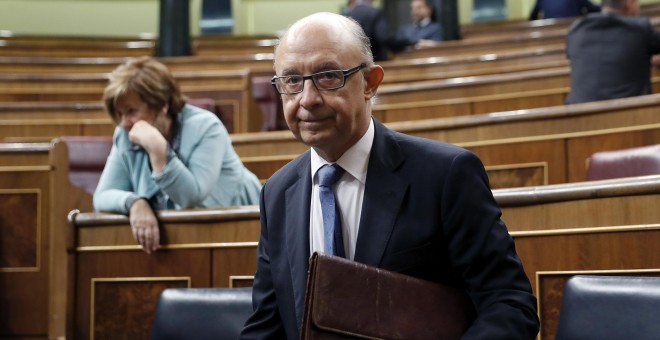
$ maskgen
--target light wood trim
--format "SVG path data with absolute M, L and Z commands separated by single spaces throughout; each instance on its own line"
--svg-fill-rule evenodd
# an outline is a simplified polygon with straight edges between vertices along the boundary
M 500 189 L 492 190 L 495 198 L 501 207 L 541 204 L 554 202 L 620 196 L 650 194 L 656 194 L 660 193 L 660 175 L 653 175 L 649 176 L 645 176 L 572 183 L 559 184 L 533 187 Z

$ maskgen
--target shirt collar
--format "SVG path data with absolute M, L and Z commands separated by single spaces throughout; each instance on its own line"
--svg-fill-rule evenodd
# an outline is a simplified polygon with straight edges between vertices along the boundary
M 431 23 L 431 19 L 427 17 L 419 21 L 418 24 L 421 27 L 425 27 Z
M 368 129 L 365 134 L 338 159 L 336 163 L 355 178 L 363 184 L 366 182 L 366 176 L 368 165 L 370 152 L 373 144 L 374 134 L 375 129 L 374 126 L 373 119 L 370 119 L 370 123 Z M 311 174 L 313 180 L 316 173 L 323 165 L 331 163 L 322 158 L 312 147 L 311 149 Z

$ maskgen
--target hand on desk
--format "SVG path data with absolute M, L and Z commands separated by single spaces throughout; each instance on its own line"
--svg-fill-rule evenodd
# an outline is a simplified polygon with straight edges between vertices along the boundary
M 131 207 L 129 217 L 132 233 L 137 242 L 142 246 L 144 251 L 149 254 L 159 248 L 160 237 L 158 225 L 158 221 L 153 211 L 145 199 L 138 199 Z
M 440 43 L 437 41 L 424 39 L 420 39 L 415 45 L 414 48 L 417 49 L 432 47 L 436 46 Z

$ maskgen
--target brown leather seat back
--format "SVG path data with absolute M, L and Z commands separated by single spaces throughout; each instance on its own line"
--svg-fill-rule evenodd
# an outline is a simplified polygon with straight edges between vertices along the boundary
M 594 153 L 588 160 L 588 165 L 587 180 L 596 180 L 616 178 L 649 175 L 660 174 L 660 144 L 619 150 L 609 151 Z
M 63 136 L 59 139 L 66 143 L 68 149 L 69 159 L 69 179 L 74 185 L 83 189 L 90 194 L 94 193 L 112 146 L 112 137 L 108 136 Z

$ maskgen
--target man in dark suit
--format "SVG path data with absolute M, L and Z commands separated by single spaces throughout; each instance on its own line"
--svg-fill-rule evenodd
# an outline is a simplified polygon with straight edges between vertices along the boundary
M 473 153 L 453 145 L 406 135 L 390 130 L 371 117 L 371 102 L 384 75 L 382 67 L 374 64 L 367 38 L 357 23 L 348 18 L 330 13 L 318 13 L 299 20 L 286 31 L 276 49 L 274 85 L 281 94 L 286 122 L 294 135 L 311 149 L 277 171 L 264 185 L 260 201 L 261 229 L 253 291 L 254 313 L 247 321 L 240 339 L 297 339 L 300 335 L 309 256 L 313 251 L 323 252 L 325 243 L 317 171 L 328 164 L 337 164 L 346 171 L 334 187 L 339 208 L 343 241 L 338 243 L 348 259 L 442 284 L 464 289 L 474 305 L 477 315 L 464 339 L 534 339 L 539 327 L 535 299 L 510 235 L 500 218 L 501 212 L 492 195 L 483 165 Z
M 568 32 L 566 49 L 571 65 L 571 89 L 566 101 L 569 104 L 635 96 L 651 93 L 650 71 L 652 55 L 660 53 L 660 34 L 655 32 L 648 18 L 639 17 L 639 0 L 603 0 L 602 13 L 593 13 L 573 23 Z
M 443 41 L 442 28 L 440 24 L 432 20 L 433 12 L 432 4 L 427 0 L 411 0 L 411 15 L 412 23 L 404 26 L 399 30 L 399 34 L 408 39 L 411 46 L 417 44 L 421 41 L 423 45 L 427 41 Z
M 358 22 L 370 40 L 372 54 L 375 61 L 383 61 L 388 59 L 390 51 L 401 51 L 411 43 L 407 40 L 391 32 L 384 12 L 380 9 L 372 6 L 372 0 L 349 0 L 347 16 Z

